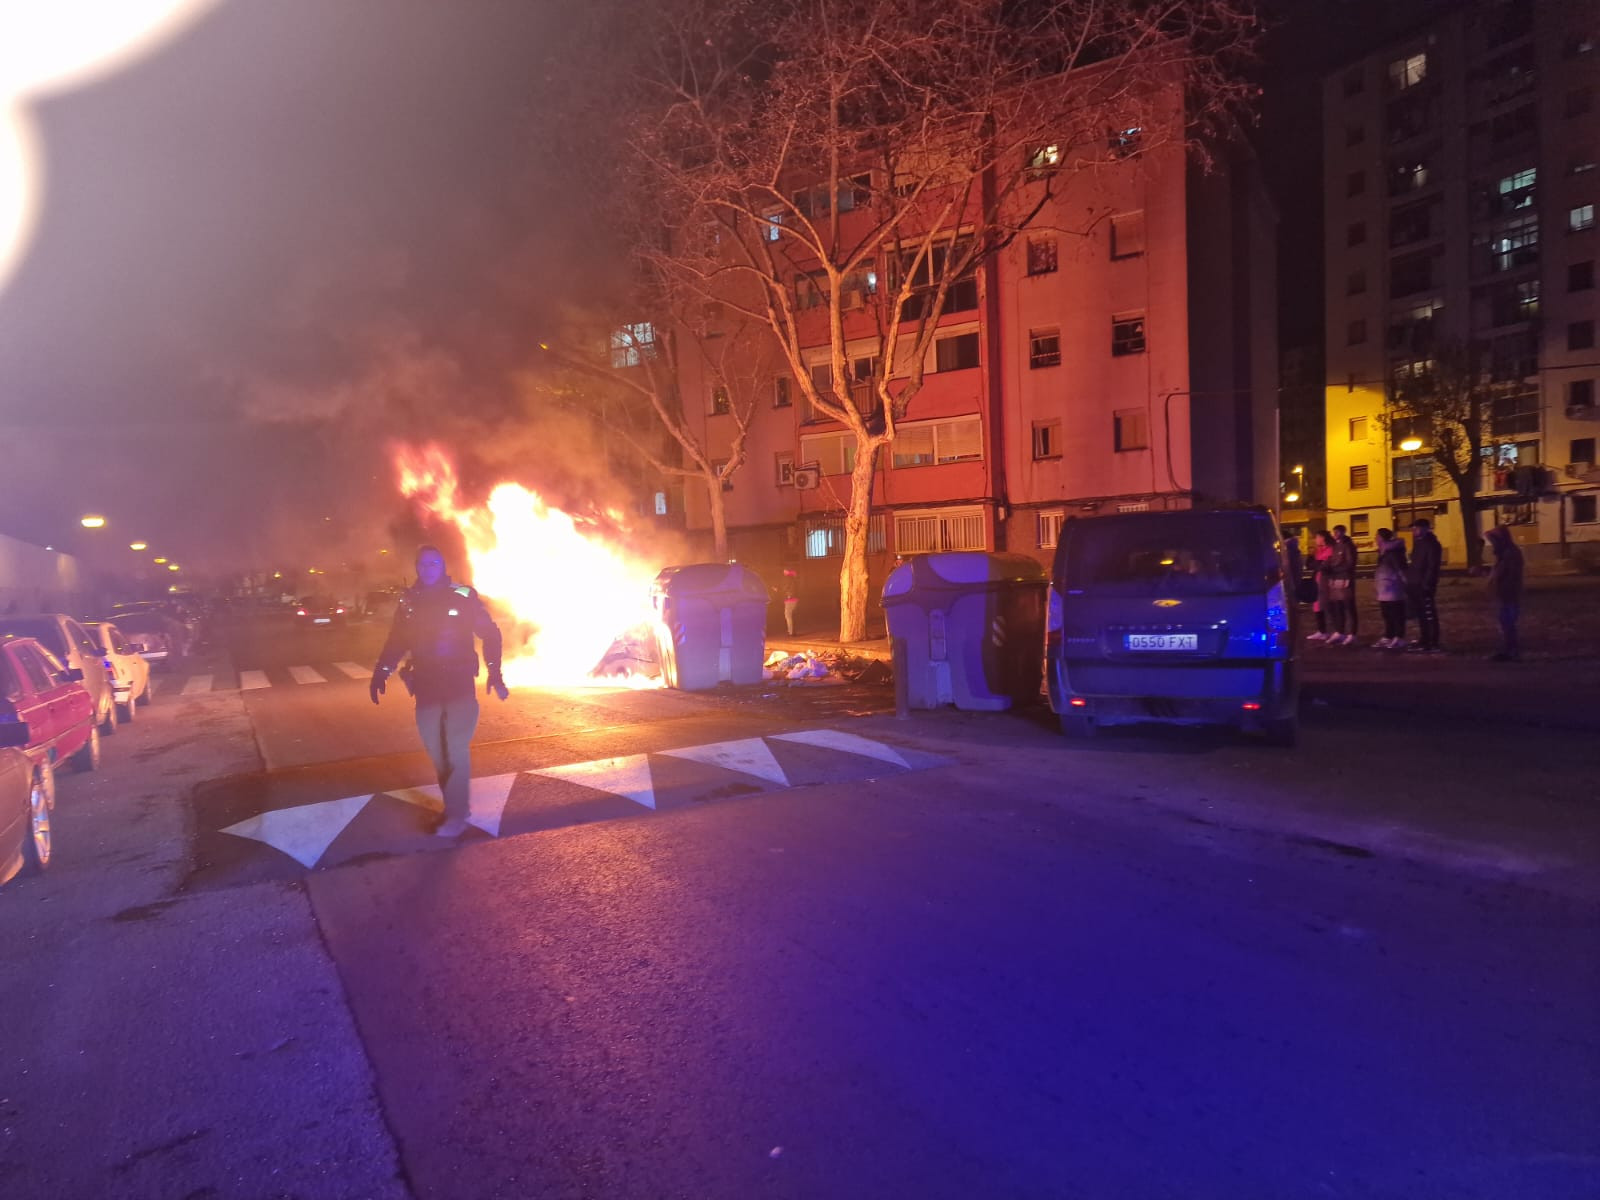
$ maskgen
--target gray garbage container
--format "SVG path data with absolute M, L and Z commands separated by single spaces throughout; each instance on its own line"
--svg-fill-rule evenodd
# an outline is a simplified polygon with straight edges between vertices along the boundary
M 882 593 L 891 641 L 904 642 L 902 661 L 907 676 L 906 693 L 912 708 L 931 708 L 950 703 L 963 710 L 997 711 L 1038 700 L 1042 679 L 1047 577 L 1042 565 L 1022 555 L 971 552 L 918 555 L 890 572 Z
M 666 686 L 683 690 L 705 690 L 724 682 L 751 684 L 763 681 L 766 617 L 769 594 L 763 581 L 752 571 L 737 563 L 703 563 L 664 568 L 656 577 L 652 590 L 656 638 L 663 681 Z

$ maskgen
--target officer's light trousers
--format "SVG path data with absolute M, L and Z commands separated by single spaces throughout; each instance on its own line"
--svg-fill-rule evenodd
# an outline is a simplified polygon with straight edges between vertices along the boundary
M 479 705 L 475 693 L 456 698 L 416 704 L 416 723 L 422 741 L 435 769 L 443 797 L 445 818 L 465 819 L 469 816 L 470 760 L 470 742 L 479 719 Z

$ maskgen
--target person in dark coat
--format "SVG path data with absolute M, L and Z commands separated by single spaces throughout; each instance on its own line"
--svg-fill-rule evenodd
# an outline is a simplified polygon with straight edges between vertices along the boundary
M 1331 532 L 1331 556 L 1328 563 L 1328 568 L 1330 644 L 1353 645 L 1358 631 L 1358 620 L 1356 610 L 1356 578 L 1358 563 L 1357 549 L 1343 525 L 1334 525 Z
M 1494 551 L 1496 559 L 1488 578 L 1488 586 L 1491 602 L 1495 605 L 1502 636 L 1502 648 L 1489 657 L 1494 661 L 1515 661 L 1519 660 L 1518 623 L 1524 587 L 1524 557 L 1520 548 L 1516 545 L 1508 528 L 1504 526 L 1493 526 L 1484 537 Z
M 1409 649 L 1429 653 L 1439 653 L 1441 649 L 1436 597 L 1442 563 L 1442 548 L 1428 520 L 1419 518 L 1412 525 L 1412 550 L 1406 573 L 1409 606 L 1416 617 L 1418 628 L 1418 641 Z
M 415 697 L 417 729 L 436 771 L 444 803 L 443 820 L 434 832 L 441 837 L 456 837 L 465 831 L 470 813 L 470 743 L 480 715 L 475 686 L 479 668 L 475 642 L 481 639 L 487 674 L 486 691 L 506 700 L 509 693 L 501 675 L 502 635 L 477 593 L 469 586 L 453 584 L 446 572 L 443 556 L 435 546 L 421 546 L 416 557 L 417 582 L 400 597 L 387 640 L 379 656 L 368 691 L 374 704 L 380 703 L 388 678 L 405 656 L 410 655 L 409 671 L 402 671 L 402 679 Z

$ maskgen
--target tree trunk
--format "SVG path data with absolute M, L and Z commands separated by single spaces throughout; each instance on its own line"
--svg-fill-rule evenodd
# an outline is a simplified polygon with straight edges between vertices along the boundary
M 713 536 L 713 553 L 715 561 L 727 561 L 729 557 L 725 495 L 720 479 L 714 477 L 707 479 L 708 495 L 708 504 Z
M 1467 560 L 1467 566 L 1470 570 L 1481 567 L 1483 559 L 1483 548 L 1477 491 L 1469 485 L 1457 485 Z
M 851 477 L 850 505 L 846 515 L 843 560 L 840 572 L 840 589 L 841 605 L 839 638 L 841 643 L 865 640 L 869 584 L 867 552 L 876 457 L 881 445 L 874 440 L 864 447 L 858 442 L 858 451 Z

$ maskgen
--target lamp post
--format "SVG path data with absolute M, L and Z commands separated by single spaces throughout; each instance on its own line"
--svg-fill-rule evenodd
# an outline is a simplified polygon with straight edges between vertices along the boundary
M 1415 512 L 1416 508 L 1415 499 L 1415 471 L 1413 462 L 1408 468 L 1408 488 L 1410 499 L 1410 522 L 1414 527 L 1416 519 Z M 1413 436 L 1400 441 L 1399 448 L 1409 455 L 1413 455 L 1422 448 L 1423 443 L 1420 438 Z

